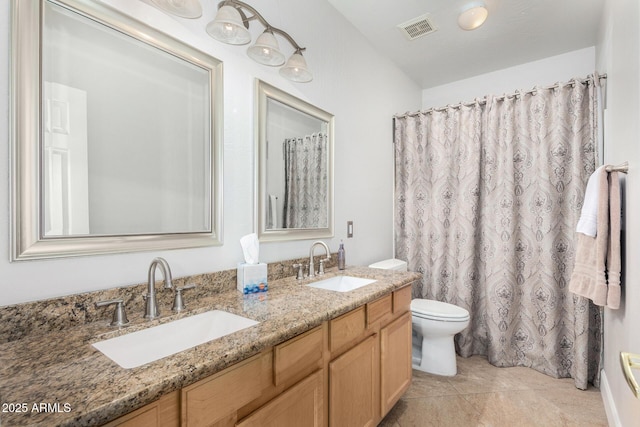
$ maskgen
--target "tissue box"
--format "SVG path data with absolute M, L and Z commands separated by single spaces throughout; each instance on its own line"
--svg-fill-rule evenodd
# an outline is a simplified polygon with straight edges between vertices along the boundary
M 245 294 L 251 294 L 261 292 L 265 292 L 268 290 L 267 281 L 267 264 L 263 263 L 253 264 L 239 263 L 237 271 L 237 289 Z

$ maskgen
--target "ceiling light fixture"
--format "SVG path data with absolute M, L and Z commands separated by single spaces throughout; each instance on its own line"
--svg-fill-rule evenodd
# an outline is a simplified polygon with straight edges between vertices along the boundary
M 272 26 L 251 6 L 239 0 L 226 0 L 218 3 L 218 11 L 213 21 L 208 24 L 206 28 L 207 33 L 215 39 L 228 44 L 240 45 L 247 44 L 251 41 L 251 35 L 248 30 L 250 21 L 257 20 L 265 27 L 265 31 L 258 37 L 254 45 L 247 49 L 248 56 L 260 64 L 271 66 L 279 66 L 283 64 L 285 56 L 280 50 L 275 34 L 280 35 L 292 45 L 294 52 L 286 63 L 279 71 L 282 76 L 296 82 L 308 82 L 313 79 L 302 53 L 306 49 L 299 46 L 289 34 L 282 30 Z M 247 17 L 243 10 L 249 11 L 253 15 Z
M 485 21 L 488 15 L 488 11 L 483 4 L 475 4 L 470 7 L 466 9 L 459 15 L 458 19 L 458 23 L 461 28 L 465 30 L 472 30 L 476 29 L 482 25 Z

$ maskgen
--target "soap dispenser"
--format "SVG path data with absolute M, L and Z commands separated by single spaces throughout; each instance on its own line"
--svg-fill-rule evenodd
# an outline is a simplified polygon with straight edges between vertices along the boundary
M 338 263 L 338 269 L 340 270 L 344 270 L 345 268 L 345 251 L 344 246 L 342 241 L 341 240 L 340 245 L 338 251 L 337 259 Z

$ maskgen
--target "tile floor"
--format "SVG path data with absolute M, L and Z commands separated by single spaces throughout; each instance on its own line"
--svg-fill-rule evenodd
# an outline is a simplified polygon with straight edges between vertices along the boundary
M 471 426 L 514 427 L 537 426 L 544 427 L 567 426 L 583 427 L 592 426 L 608 426 L 600 391 L 592 387 L 585 391 L 576 389 L 572 379 L 554 379 L 531 369 L 522 367 L 502 368 L 492 367 L 482 355 L 468 358 L 458 357 L 458 374 L 454 377 L 436 376 L 413 370 L 413 384 L 378 427 L 408 427 L 412 426 L 463 427 Z

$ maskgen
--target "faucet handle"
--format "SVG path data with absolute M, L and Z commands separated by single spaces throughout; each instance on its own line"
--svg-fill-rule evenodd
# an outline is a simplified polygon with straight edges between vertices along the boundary
M 182 296 L 182 291 L 192 289 L 196 287 L 196 285 L 194 284 L 188 284 L 188 285 L 181 287 L 177 287 L 175 290 L 175 295 L 173 304 L 172 311 L 178 312 L 183 310 L 185 307 Z
M 298 269 L 296 277 L 297 280 L 301 280 L 304 279 L 304 270 L 303 272 L 304 265 L 301 263 L 297 263 L 292 265 L 292 266 L 295 270 L 296 268 Z
M 124 303 L 123 299 L 119 299 L 115 299 L 109 300 L 99 301 L 95 303 L 96 308 L 110 305 L 115 304 L 115 307 L 112 319 L 111 326 L 122 326 L 130 323 L 126 315 Z
M 317 275 L 324 275 L 324 265 L 325 261 L 329 260 L 331 258 L 328 258 L 324 259 L 320 259 L 319 262 L 319 266 Z

